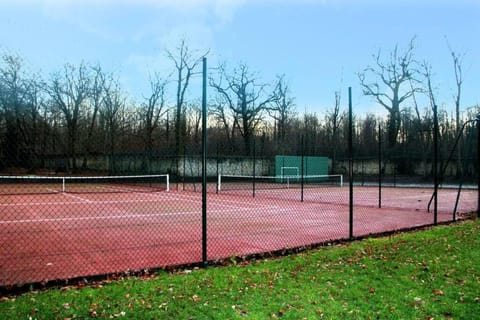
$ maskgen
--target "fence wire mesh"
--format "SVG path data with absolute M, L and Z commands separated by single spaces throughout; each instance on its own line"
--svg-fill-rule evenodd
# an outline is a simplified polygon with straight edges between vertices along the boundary
M 4 168 L 0 181 L 0 286 L 4 287 L 117 273 L 142 271 L 148 269 L 202 263 L 204 249 L 209 261 L 301 248 L 328 242 L 417 227 L 464 218 L 469 213 L 477 210 L 478 188 L 475 183 L 478 172 L 478 158 L 472 157 L 465 162 L 465 180 L 444 173 L 435 206 L 432 161 L 430 156 L 419 159 L 409 156 L 397 157 L 382 151 L 377 154 L 357 156 L 345 160 L 334 154 L 301 145 L 289 149 L 298 151 L 287 155 L 265 156 L 263 147 L 252 149 L 250 156 L 228 156 L 217 150 L 206 159 L 207 201 L 204 213 L 202 199 L 202 158 L 198 152 L 185 152 L 180 156 L 161 156 L 157 154 L 119 154 L 102 159 L 98 156 L 88 158 L 87 163 L 99 170 L 73 174 L 54 169 L 59 164 L 65 164 L 69 160 L 43 161 L 44 167 L 34 174 Z M 206 240 L 202 231 L 203 214 L 206 214 Z M 438 166 L 454 170 L 443 160 Z M 105 171 L 111 164 L 115 162 L 115 171 Z M 347 172 L 351 160 L 353 172 Z

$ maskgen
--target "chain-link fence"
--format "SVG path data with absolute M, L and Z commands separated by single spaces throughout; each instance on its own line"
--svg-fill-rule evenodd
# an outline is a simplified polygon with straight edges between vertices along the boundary
M 418 155 L 389 153 L 380 140 L 374 154 L 358 156 L 354 147 L 352 155 L 343 159 L 338 155 L 308 147 L 301 138 L 299 144 L 290 148 L 294 153 L 266 156 L 260 143 L 254 139 L 250 156 L 231 156 L 214 147 L 206 159 L 206 178 L 204 182 L 202 156 L 198 153 L 192 154 L 187 147 L 181 156 L 163 156 L 158 154 L 122 153 L 106 156 L 84 156 L 90 170 L 82 174 L 68 174 L 68 161 L 57 156 L 43 159 L 38 173 L 34 175 L 22 171 L 5 169 L 0 179 L 0 286 L 4 287 L 117 273 L 140 271 L 153 268 L 212 262 L 237 256 L 246 256 L 306 247 L 327 242 L 407 229 L 460 219 L 478 209 L 478 156 L 475 135 L 463 159 L 445 157 L 435 162 L 431 150 Z M 204 185 L 207 189 L 206 197 L 202 192 Z

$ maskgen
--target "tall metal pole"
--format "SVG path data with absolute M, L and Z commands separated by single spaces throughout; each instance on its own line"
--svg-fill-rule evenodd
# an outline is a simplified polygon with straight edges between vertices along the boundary
M 219 167 L 219 160 L 220 162 L 219 155 L 219 145 L 217 141 L 216 150 L 216 177 L 219 177 L 219 172 L 220 174 Z M 216 192 L 218 195 L 219 190 L 219 186 L 218 179 L 217 180 Z
M 349 102 L 349 135 L 348 139 L 349 157 L 349 235 L 350 239 L 353 239 L 353 126 L 352 103 L 352 91 L 351 87 L 348 88 Z
M 438 201 L 438 147 L 438 118 L 437 107 L 438 106 L 434 105 L 434 140 L 434 158 L 433 162 L 434 184 L 434 225 L 437 225 Z
M 255 197 L 256 189 L 256 140 L 254 135 L 253 140 L 253 159 L 252 157 L 253 164 L 252 175 L 253 173 L 252 186 L 252 196 Z
M 379 181 L 378 186 L 379 186 L 378 203 L 379 208 L 383 207 L 382 206 L 382 139 L 381 124 L 379 124 L 378 129 L 379 130 L 378 137 L 378 162 L 379 178 L 378 176 Z
M 186 144 L 184 144 L 183 147 L 183 166 L 182 183 L 182 188 L 184 192 L 186 189 L 186 155 Z
M 477 126 L 477 181 L 477 217 L 480 217 L 480 114 L 478 114 L 476 118 Z
M 202 97 L 202 262 L 204 267 L 207 267 L 208 264 L 207 259 L 208 259 L 207 254 L 207 163 L 206 159 L 207 153 L 207 89 L 207 58 L 203 56 L 203 74 Z
M 301 202 L 305 201 L 304 200 L 304 182 L 305 170 L 304 163 L 305 165 L 304 150 L 304 135 L 302 135 L 301 138 Z

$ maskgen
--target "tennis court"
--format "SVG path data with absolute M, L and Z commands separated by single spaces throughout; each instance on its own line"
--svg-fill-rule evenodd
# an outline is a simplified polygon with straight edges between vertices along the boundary
M 202 197 L 197 185 L 196 192 L 168 185 L 162 177 L 162 182 L 138 185 L 122 183 L 122 187 L 110 181 L 95 184 L 96 192 L 87 182 L 75 189 L 70 189 L 69 182 L 61 182 L 61 187 L 52 188 L 51 181 L 32 184 L 25 181 L 12 185 L 2 184 L 0 190 L 0 286 L 6 286 L 66 279 L 202 262 Z M 217 184 L 210 184 L 207 205 L 207 228 L 208 260 L 214 260 L 239 255 L 254 254 L 349 238 L 349 195 L 347 186 L 325 186 L 305 189 L 302 196 L 293 185 L 281 189 L 257 188 L 254 198 L 251 192 L 245 188 L 238 190 L 223 190 L 217 194 Z M 378 188 L 356 186 L 354 196 L 355 209 L 354 222 L 354 236 L 360 236 L 433 224 L 433 214 L 425 210 L 433 190 L 428 188 L 383 188 L 382 209 L 377 206 Z M 457 192 L 453 189 L 440 189 L 437 221 L 451 221 Z M 464 213 L 476 210 L 477 190 L 463 190 L 456 212 Z

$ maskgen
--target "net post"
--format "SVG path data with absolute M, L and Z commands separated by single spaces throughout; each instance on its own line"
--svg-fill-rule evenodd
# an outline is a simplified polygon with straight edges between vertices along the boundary
M 66 181 L 65 177 L 62 177 L 62 193 L 65 193 L 66 191 Z
M 343 187 L 344 183 L 343 182 L 343 174 L 340 174 L 340 187 Z
M 218 176 L 217 185 L 217 192 L 218 194 L 221 190 L 221 175 L 219 172 Z
M 170 190 L 170 183 L 169 174 L 167 174 L 166 177 L 166 191 L 169 192 Z

